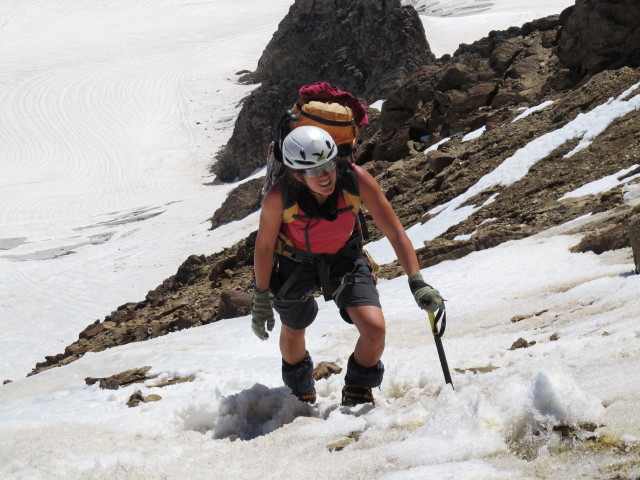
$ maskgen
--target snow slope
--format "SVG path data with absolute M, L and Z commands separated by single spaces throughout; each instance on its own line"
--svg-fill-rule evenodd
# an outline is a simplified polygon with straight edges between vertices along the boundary
M 586 217 L 531 238 L 512 242 L 423 270 L 425 276 L 447 299 L 448 323 L 444 343 L 456 391 L 445 385 L 425 316 L 414 304 L 404 277 L 379 283 L 388 328 L 385 381 L 376 395 L 376 407 L 340 408 L 341 374 L 318 382 L 319 404 L 313 408 L 293 400 L 281 383 L 277 340 L 261 342 L 251 334 L 246 316 L 92 354 L 67 366 L 24 377 L 36 362 L 65 348 L 87 324 L 125 302 L 140 300 L 193 253 L 209 254 L 234 243 L 256 227 L 257 216 L 209 232 L 207 219 L 235 185 L 208 187 L 207 163 L 230 135 L 239 101 L 249 88 L 234 83 L 238 70 L 251 69 L 292 1 L 257 2 L 107 1 L 84 4 L 67 0 L 0 0 L 0 113 L 0 327 L 0 375 L 15 381 L 0 388 L 0 477 L 9 479 L 218 478 L 374 478 L 400 480 L 435 477 L 444 479 L 633 478 L 640 476 L 640 428 L 637 374 L 640 370 L 640 337 L 636 309 L 638 285 L 629 248 L 598 255 L 568 253 L 580 238 L 568 230 L 595 217 Z M 432 48 L 439 56 L 495 30 L 561 11 L 569 2 L 495 1 L 422 2 L 425 28 Z M 319 317 L 308 333 L 308 346 L 315 361 L 334 361 L 344 367 L 356 339 L 355 330 L 339 319 L 334 305 L 321 303 Z M 195 375 L 194 381 L 160 388 L 149 382 L 111 391 L 87 385 L 83 378 L 104 376 L 147 365 L 163 379 Z M 126 401 L 137 389 L 162 396 L 162 400 L 128 409 Z M 620 175 L 585 186 L 577 194 L 596 193 L 621 182 Z M 575 427 L 575 441 L 567 442 L 551 429 L 560 425 Z M 566 132 L 536 140 L 541 148 L 551 148 Z M 488 179 L 504 178 L 519 162 L 510 162 Z M 525 349 L 509 349 L 520 338 L 536 343 Z M 627 201 L 638 200 L 638 187 L 627 186 Z M 459 212 L 452 205 L 439 213 L 441 220 Z M 340 451 L 327 448 L 337 441 L 352 441 Z M 392 255 L 382 243 L 377 245 L 380 256 Z M 593 425 L 599 440 L 588 442 Z M 617 100 L 628 108 L 632 95 Z

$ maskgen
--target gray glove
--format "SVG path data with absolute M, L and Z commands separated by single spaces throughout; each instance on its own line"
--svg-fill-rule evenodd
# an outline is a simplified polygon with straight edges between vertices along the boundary
M 409 276 L 409 285 L 412 293 L 419 307 L 429 312 L 434 313 L 443 308 L 444 308 L 444 300 L 438 291 L 426 283 L 420 273 L 416 273 Z
M 270 290 L 259 290 L 254 287 L 254 293 L 253 304 L 251 312 L 252 318 L 252 331 L 262 340 L 266 340 L 270 337 L 266 330 L 271 331 L 273 330 L 275 323 L 274 315 L 270 297 Z

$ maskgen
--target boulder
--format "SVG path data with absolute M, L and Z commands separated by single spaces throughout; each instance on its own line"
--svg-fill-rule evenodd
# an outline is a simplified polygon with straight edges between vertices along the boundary
M 214 213 L 211 219 L 211 231 L 221 225 L 244 218 L 259 209 L 261 204 L 261 193 L 265 178 L 261 177 L 243 183 L 230 192 L 223 203 Z
M 631 227 L 623 224 L 618 224 L 593 232 L 591 232 L 584 236 L 580 243 L 569 250 L 573 253 L 592 251 L 597 254 L 601 254 L 607 251 L 627 247 L 629 246 Z
M 251 312 L 253 298 L 252 294 L 246 292 L 233 290 L 223 290 L 220 296 L 220 315 L 222 319 L 234 318 L 237 317 L 247 315 Z
M 591 74 L 610 67 L 633 66 L 640 66 L 640 3 L 636 0 L 577 0 L 574 6 L 567 9 L 562 15 L 562 28 L 559 34 L 557 56 L 564 65 L 583 74 Z

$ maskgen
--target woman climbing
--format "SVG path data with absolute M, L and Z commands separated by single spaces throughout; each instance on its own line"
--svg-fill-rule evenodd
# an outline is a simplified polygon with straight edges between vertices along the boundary
M 282 157 L 287 170 L 266 194 L 263 202 L 254 256 L 254 299 L 252 311 L 252 329 L 259 338 L 266 340 L 275 324 L 273 306 L 278 313 L 282 324 L 280 336 L 283 381 L 301 401 L 314 403 L 316 398 L 313 376 L 313 362 L 306 348 L 305 332 L 315 319 L 318 309 L 314 294 L 320 289 L 327 300 L 334 299 L 344 320 L 355 325 L 360 335 L 353 352 L 349 357 L 342 396 L 342 404 L 348 406 L 374 402 L 372 389 L 382 383 L 384 368 L 381 358 L 385 344 L 385 323 L 376 286 L 372 263 L 363 251 L 358 216 L 361 202 L 365 205 L 377 226 L 390 242 L 409 280 L 409 286 L 419 306 L 434 313 L 444 306 L 441 294 L 423 281 L 414 249 L 403 227 L 375 179 L 363 168 L 352 163 L 350 157 L 339 157 L 336 143 L 325 130 L 314 126 L 301 126 L 289 132 L 282 144 Z

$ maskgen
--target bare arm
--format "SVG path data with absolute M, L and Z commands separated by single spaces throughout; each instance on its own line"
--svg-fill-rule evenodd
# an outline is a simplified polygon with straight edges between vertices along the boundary
M 260 216 L 258 235 L 257 233 L 254 256 L 254 267 L 256 287 L 261 290 L 267 290 L 269 286 L 273 263 L 274 250 L 282 219 L 282 209 L 281 186 L 278 183 L 267 192 L 264 199 Z
M 355 166 L 355 170 L 359 185 L 359 190 L 361 199 L 371 214 L 377 226 L 387 238 L 390 242 L 402 267 L 407 275 L 419 272 L 419 263 L 413 246 L 391 205 L 384 195 L 376 180 L 365 170 L 359 166 Z

